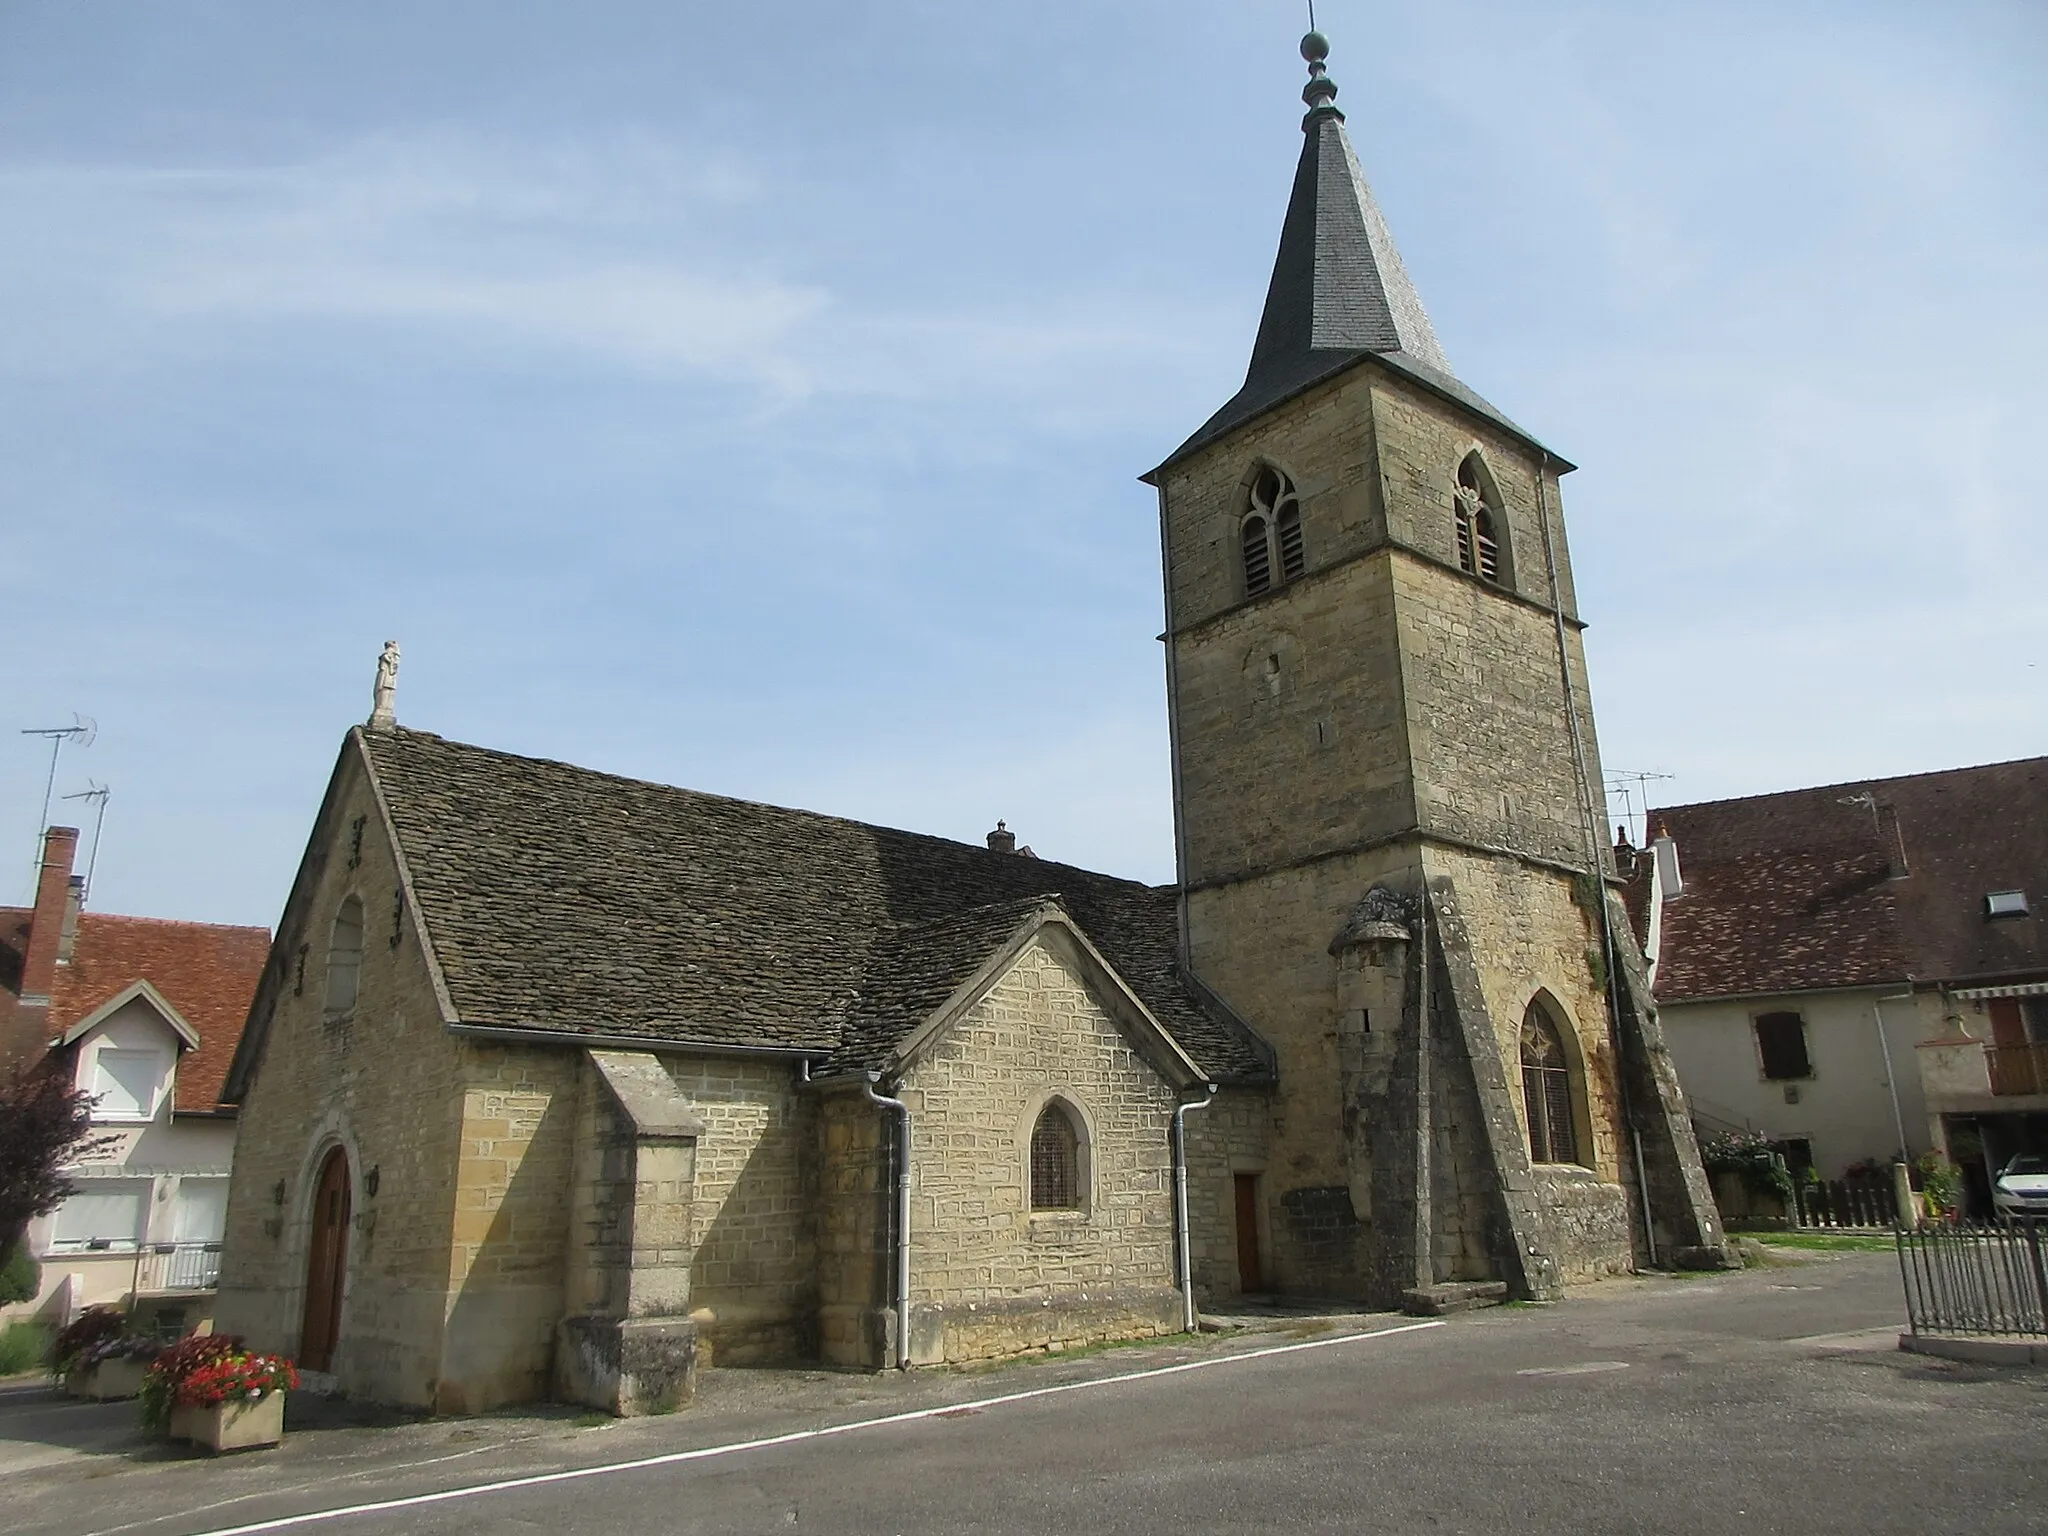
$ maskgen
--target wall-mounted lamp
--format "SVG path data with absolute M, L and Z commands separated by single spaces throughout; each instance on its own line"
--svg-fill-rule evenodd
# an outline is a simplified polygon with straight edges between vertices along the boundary
M 365 1191 L 368 1197 L 373 1198 L 377 1196 L 381 1180 L 381 1170 L 380 1165 L 374 1165 L 365 1175 L 364 1184 Z

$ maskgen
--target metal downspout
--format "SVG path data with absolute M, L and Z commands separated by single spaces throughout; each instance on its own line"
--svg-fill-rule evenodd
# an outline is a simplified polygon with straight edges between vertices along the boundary
M 1183 1298 L 1184 1332 L 1197 1332 L 1197 1316 L 1191 1258 L 1191 1240 L 1187 1188 L 1187 1158 L 1185 1116 L 1188 1112 L 1205 1109 L 1213 1102 L 1218 1087 L 1212 1083 L 1205 1085 L 1204 1099 L 1177 1103 L 1173 1116 L 1173 1138 L 1176 1256 L 1180 1273 Z
M 894 1303 L 897 1315 L 897 1367 L 906 1370 L 910 1365 L 909 1315 L 910 1305 L 910 1211 L 911 1193 L 910 1158 L 912 1143 L 911 1109 L 900 1099 L 882 1095 L 875 1090 L 876 1074 L 869 1074 L 862 1082 L 867 1100 L 883 1108 L 896 1110 L 899 1117 L 899 1133 L 896 1153 L 897 1175 L 897 1193 L 895 1226 Z

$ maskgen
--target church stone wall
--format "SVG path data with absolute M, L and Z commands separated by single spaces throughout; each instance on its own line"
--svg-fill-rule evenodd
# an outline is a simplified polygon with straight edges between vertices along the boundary
M 810 1101 L 797 1093 L 793 1063 L 783 1060 L 677 1055 L 663 1058 L 669 1077 L 706 1125 L 696 1150 L 690 1316 L 699 1324 L 700 1363 L 710 1365 L 789 1359 L 814 1352 L 815 1252 L 806 1148 L 815 1138 Z
M 1236 1177 L 1249 1174 L 1258 1180 L 1262 1192 L 1270 1176 L 1270 1124 L 1273 1098 L 1266 1089 L 1222 1088 L 1206 1108 L 1190 1112 L 1184 1119 L 1188 1140 L 1188 1201 L 1192 1267 L 1198 1299 L 1205 1304 L 1241 1293 L 1238 1251 Z M 1262 1256 L 1271 1250 L 1270 1222 L 1261 1200 L 1254 1233 Z
M 272 959 L 280 977 L 264 1050 L 240 1113 L 224 1245 L 217 1328 L 245 1335 L 254 1347 L 299 1353 L 313 1188 L 329 1147 L 346 1148 L 352 1180 L 352 1228 L 335 1375 L 351 1395 L 419 1408 L 435 1405 L 450 1292 L 450 1237 L 457 1190 L 449 1175 L 456 1162 L 467 1083 L 466 1050 L 445 1030 L 409 916 L 391 945 L 397 876 L 364 775 L 350 759 L 325 825 L 315 830 L 315 858 L 303 904 L 276 942 Z M 351 892 L 361 898 L 365 920 L 359 994 L 350 1014 L 330 1021 L 323 1013 L 327 946 L 336 912 Z M 356 818 L 365 827 L 359 851 L 353 847 Z
M 985 1357 L 1178 1330 L 1169 1138 L 1176 1093 L 1141 1056 L 1095 998 L 1063 941 L 1049 933 L 1027 948 L 988 993 L 919 1056 L 903 1079 L 900 1094 L 914 1112 L 911 1346 L 917 1363 Z M 1041 1106 L 1055 1093 L 1077 1108 L 1085 1125 L 1084 1206 L 1078 1211 L 1034 1212 L 1029 1208 L 1028 1145 Z

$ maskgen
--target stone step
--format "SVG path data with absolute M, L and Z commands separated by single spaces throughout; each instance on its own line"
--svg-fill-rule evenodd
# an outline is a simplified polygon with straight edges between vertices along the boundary
M 1410 1316 L 1440 1316 L 1502 1304 L 1508 1299 L 1508 1288 L 1504 1281 L 1450 1282 L 1402 1291 L 1401 1310 Z

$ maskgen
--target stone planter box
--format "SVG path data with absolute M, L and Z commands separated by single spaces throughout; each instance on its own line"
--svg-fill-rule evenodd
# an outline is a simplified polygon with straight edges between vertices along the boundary
M 64 1384 L 69 1396 L 102 1401 L 134 1398 L 138 1395 L 147 1367 L 147 1362 L 131 1359 L 112 1359 L 88 1368 L 67 1373 Z
M 214 1453 L 276 1445 L 283 1439 L 285 1392 L 276 1391 L 254 1400 L 244 1399 L 206 1407 L 173 1406 L 169 1427 L 169 1438 L 186 1440 Z

